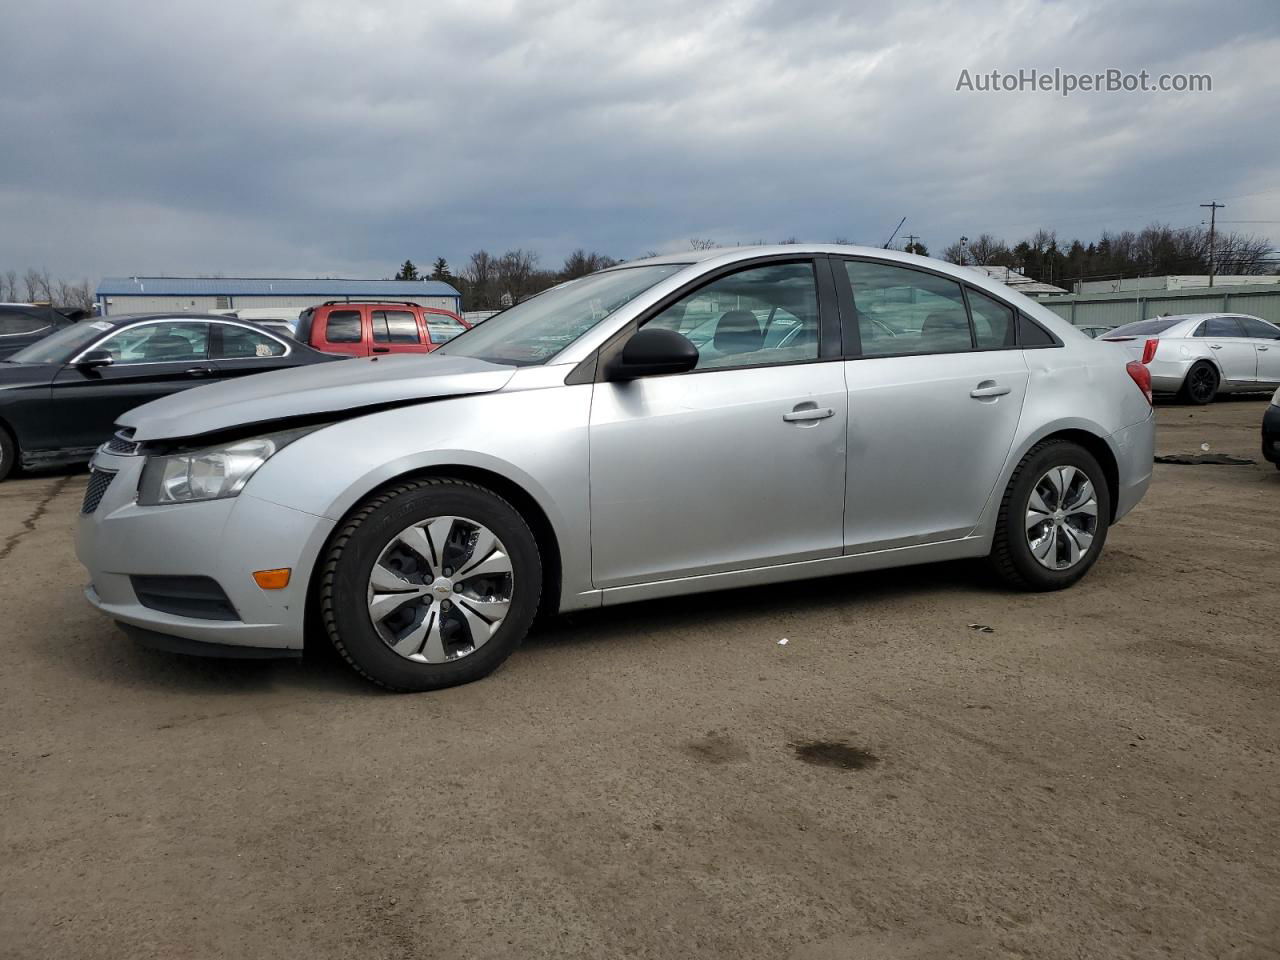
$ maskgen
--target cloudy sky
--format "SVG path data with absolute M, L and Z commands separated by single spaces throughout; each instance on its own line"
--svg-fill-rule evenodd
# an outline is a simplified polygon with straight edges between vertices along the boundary
M 813 2 L 786 0 L 544 2 L 352 0 L 31 0 L 5 4 L 0 46 L 0 269 L 44 266 L 67 279 L 134 273 L 386 276 L 407 256 L 422 265 L 443 254 L 457 268 L 475 248 L 532 247 L 549 267 L 578 245 L 620 257 L 687 248 L 693 236 L 729 243 L 797 238 L 882 243 L 900 218 L 936 252 L 959 235 L 991 231 L 1012 241 L 1042 225 L 1067 238 L 1160 221 L 1194 225 L 1211 197 L 1228 203 L 1223 220 L 1280 220 L 1280 20 L 1274 0 L 1250 2 Z M 1104 70 L 1209 73 L 1210 93 L 957 93 L 960 73 L 1056 68 L 1081 74 Z M 1280 239 L 1280 222 L 1228 226 Z

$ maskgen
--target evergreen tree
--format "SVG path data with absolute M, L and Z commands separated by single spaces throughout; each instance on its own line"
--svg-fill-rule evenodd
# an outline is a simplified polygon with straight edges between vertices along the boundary
M 418 271 L 412 261 L 407 259 L 401 267 L 394 279 L 405 281 L 416 281 L 420 279 Z
M 438 257 L 434 262 L 430 279 L 439 281 L 452 282 L 454 278 L 451 273 L 446 260 L 442 257 Z

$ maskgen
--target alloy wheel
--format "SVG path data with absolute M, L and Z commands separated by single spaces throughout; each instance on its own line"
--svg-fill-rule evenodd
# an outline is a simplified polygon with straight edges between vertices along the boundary
M 1041 565 L 1051 570 L 1062 571 L 1074 567 L 1087 555 L 1097 530 L 1098 518 L 1098 505 L 1093 483 L 1083 471 L 1073 465 L 1054 466 L 1044 473 L 1033 488 L 1028 503 L 1025 521 L 1026 538 L 1032 554 Z
M 406 527 L 383 548 L 368 575 L 368 614 L 377 633 L 394 652 L 412 661 L 437 664 L 454 661 L 475 652 L 494 636 L 504 621 L 512 601 L 514 584 L 512 561 L 504 545 L 486 526 L 462 516 L 431 517 Z
M 1217 375 L 1211 367 L 1206 365 L 1202 365 L 1194 368 L 1189 374 L 1188 391 L 1192 398 L 1201 403 L 1207 403 L 1213 396 L 1217 388 Z

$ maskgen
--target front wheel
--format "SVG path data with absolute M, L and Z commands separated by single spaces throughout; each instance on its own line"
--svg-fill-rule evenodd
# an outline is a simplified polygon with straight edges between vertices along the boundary
M 1193 365 L 1184 380 L 1179 396 L 1185 402 L 1197 405 L 1206 405 L 1212 402 L 1216 396 L 1220 385 L 1220 378 L 1214 366 L 1206 361 L 1200 361 Z
M 1106 538 L 1110 515 L 1110 492 L 1099 463 L 1085 448 L 1065 440 L 1048 440 L 1032 448 L 1017 468 L 1002 499 L 990 561 L 1000 578 L 1020 589 L 1046 591 L 1066 588 L 1081 579 L 1097 559 Z
M 403 483 L 370 497 L 349 516 L 333 539 L 322 564 L 319 598 L 323 622 L 334 647 L 362 676 L 396 691 L 424 691 L 468 682 L 489 674 L 511 654 L 524 637 L 536 613 L 542 585 L 541 562 L 535 537 L 514 507 L 494 492 L 462 480 L 426 479 Z

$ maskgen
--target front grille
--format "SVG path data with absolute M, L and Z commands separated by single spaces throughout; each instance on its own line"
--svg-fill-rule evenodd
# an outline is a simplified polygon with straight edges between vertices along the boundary
M 100 504 L 115 475 L 115 471 L 91 470 L 89 481 L 85 491 L 81 512 L 86 515 L 94 513 Z
M 187 617 L 214 620 L 239 620 L 238 615 L 230 600 L 217 582 L 211 578 L 202 576 L 184 576 L 134 575 L 130 578 L 137 600 L 144 606 L 161 612 Z
M 141 444 L 132 440 L 133 429 L 124 429 L 116 433 L 106 444 L 104 448 L 106 452 L 121 455 L 134 455 Z

